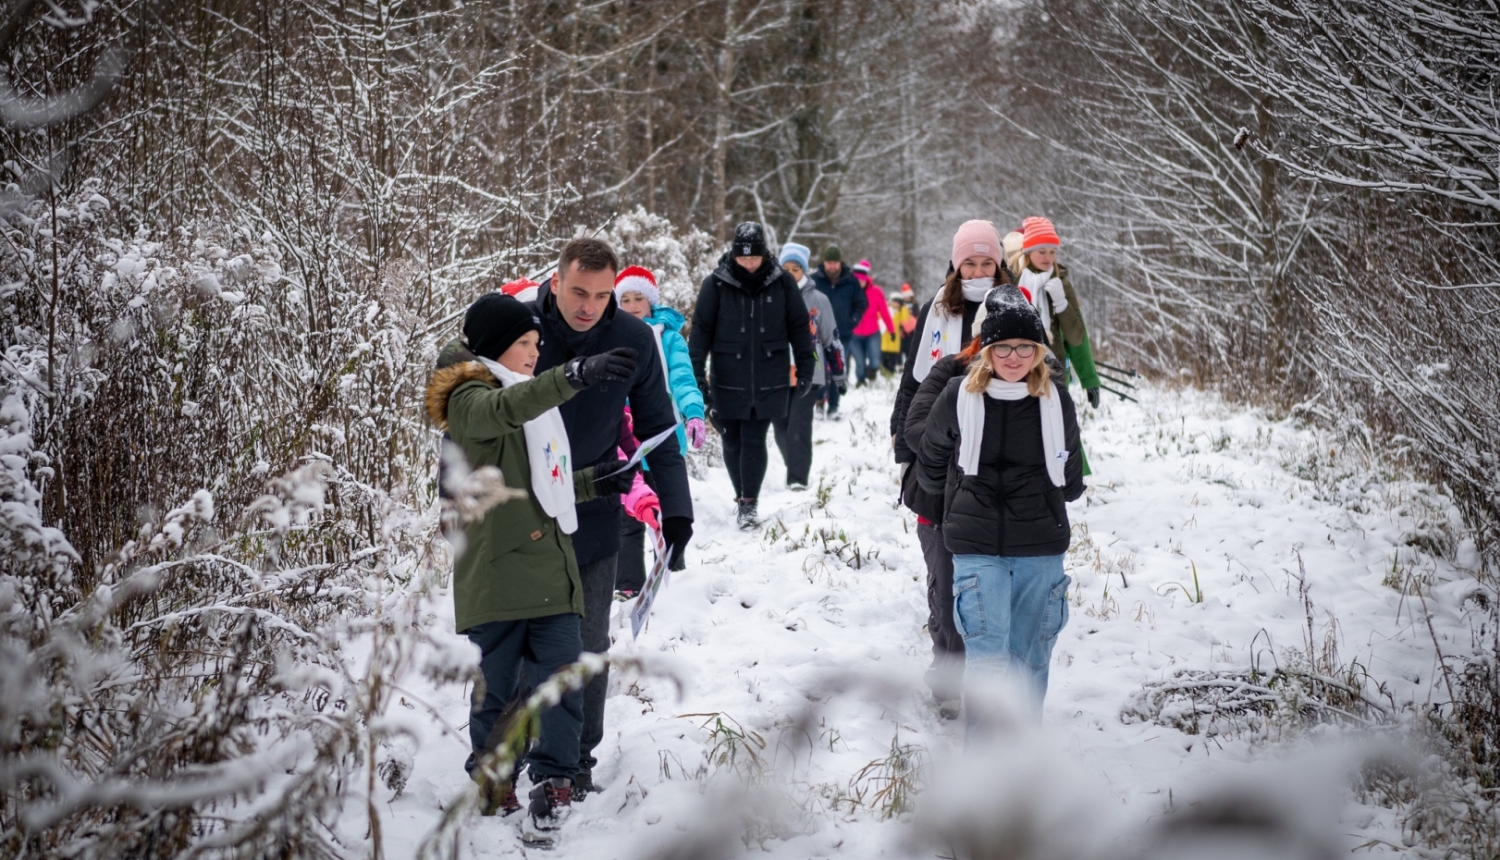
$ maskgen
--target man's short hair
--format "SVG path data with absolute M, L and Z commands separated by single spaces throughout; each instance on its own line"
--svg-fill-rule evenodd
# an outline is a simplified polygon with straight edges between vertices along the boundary
M 607 242 L 596 238 L 579 237 L 567 241 L 561 249 L 558 265 L 559 278 L 576 262 L 579 270 L 591 272 L 605 270 L 615 273 L 619 271 L 619 259 Z

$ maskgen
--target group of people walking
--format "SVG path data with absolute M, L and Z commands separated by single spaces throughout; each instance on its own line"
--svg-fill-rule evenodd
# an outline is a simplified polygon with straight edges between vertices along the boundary
M 482 684 L 475 689 L 467 769 L 477 782 L 486 814 L 520 810 L 514 777 L 492 755 L 530 690 L 586 652 L 608 652 L 611 600 L 643 585 L 645 535 L 681 570 L 695 521 L 683 454 L 704 445 L 710 423 L 720 435 L 740 528 L 755 528 L 771 430 L 784 456 L 790 488 L 806 489 L 811 466 L 813 417 L 820 398 L 833 416 L 846 389 L 846 356 L 858 380 L 874 379 L 893 334 L 905 365 L 890 422 L 903 502 L 915 513 L 928 575 L 929 623 L 935 657 L 928 681 L 945 716 L 958 716 L 964 677 L 1018 671 L 1031 681 L 1038 709 L 1053 643 L 1067 616 L 1063 559 L 1070 538 L 1065 503 L 1080 497 L 1087 468 L 1065 379 L 1075 371 L 1097 405 L 1097 382 L 1078 299 L 1056 254 L 1059 243 L 1050 221 L 1033 218 L 1014 236 L 1012 256 L 989 221 L 967 221 L 953 238 L 949 272 L 938 294 L 912 315 L 909 299 L 889 303 L 864 262 L 845 270 L 839 248 L 829 245 L 814 269 L 809 248 L 789 242 L 773 255 L 762 224 L 743 222 L 697 295 L 686 339 L 682 314 L 663 304 L 652 272 L 621 265 L 609 244 L 593 238 L 568 241 L 547 283 L 514 282 L 477 300 L 465 313 L 462 336 L 444 347 L 427 389 L 426 411 L 445 436 L 443 494 L 463 500 L 472 470 L 495 466 L 523 495 L 447 524 L 457 546 L 454 581 L 457 628 L 479 647 Z M 593 791 L 594 750 L 602 739 L 608 668 L 541 713 L 539 734 L 523 759 L 533 781 L 524 830 L 544 842 L 571 805 Z M 636 466 L 631 457 L 642 440 L 662 438 Z

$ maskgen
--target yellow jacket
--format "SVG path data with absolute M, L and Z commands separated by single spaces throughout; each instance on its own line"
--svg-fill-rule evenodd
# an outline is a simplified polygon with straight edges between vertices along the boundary
M 915 318 L 908 302 L 894 302 L 892 306 L 892 319 L 898 331 L 892 332 L 882 332 L 881 349 L 883 353 L 900 353 L 902 339 L 909 322 Z

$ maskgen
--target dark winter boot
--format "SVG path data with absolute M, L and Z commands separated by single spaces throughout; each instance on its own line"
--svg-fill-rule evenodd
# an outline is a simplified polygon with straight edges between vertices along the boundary
M 752 498 L 743 498 L 738 500 L 737 512 L 736 517 L 738 526 L 741 530 L 748 531 L 758 528 L 760 524 L 757 511 L 757 500 Z
M 528 815 L 522 835 L 525 841 L 532 843 L 551 844 L 554 840 L 554 834 L 562 825 L 571 811 L 572 795 L 572 781 L 564 777 L 554 777 L 543 781 L 530 791 Z
M 589 793 L 598 791 L 592 779 L 591 770 L 579 770 L 572 780 L 572 799 L 575 803 L 584 801 Z
M 480 787 L 480 812 L 482 816 L 492 816 L 498 814 L 508 816 L 521 808 L 513 783 L 509 781 L 493 780 L 482 777 L 476 780 Z

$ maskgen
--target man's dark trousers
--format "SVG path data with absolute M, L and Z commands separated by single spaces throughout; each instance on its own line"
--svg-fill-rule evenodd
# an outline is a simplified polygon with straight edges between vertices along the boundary
M 580 566 L 585 612 L 582 622 L 582 645 L 584 651 L 607 655 L 611 644 L 609 626 L 616 583 L 617 555 L 611 555 Z M 583 689 L 582 718 L 583 723 L 579 745 L 579 770 L 591 773 L 598 760 L 592 754 L 603 738 L 603 723 L 609 672 L 607 665 L 603 671 L 592 679 Z
M 471 772 L 477 764 L 477 757 L 499 743 L 511 710 L 524 702 L 515 700 L 524 666 L 528 689 L 541 684 L 559 669 L 577 661 L 583 644 L 580 633 L 580 617 L 573 612 L 536 618 L 488 622 L 471 627 L 465 633 L 481 650 L 482 689 L 476 687 L 469 726 L 472 751 L 465 769 Z M 578 769 L 579 738 L 583 722 L 583 693 L 575 690 L 564 694 L 559 704 L 541 713 L 541 737 L 525 758 L 534 779 L 574 776 Z

